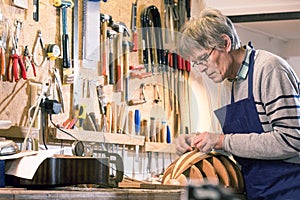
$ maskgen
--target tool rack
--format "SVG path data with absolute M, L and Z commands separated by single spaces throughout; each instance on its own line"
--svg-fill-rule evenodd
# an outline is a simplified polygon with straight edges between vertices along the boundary
M 67 131 L 74 136 L 81 139 L 81 141 L 86 142 L 101 142 L 109 144 L 133 145 L 136 145 L 143 146 L 145 152 L 149 152 L 170 153 L 176 153 L 175 144 L 162 143 L 152 142 L 145 142 L 145 136 L 134 135 L 122 134 L 116 134 L 101 132 L 90 131 L 84 130 L 79 130 L 77 131 L 72 129 L 68 129 Z M 61 131 L 55 128 L 50 128 L 49 132 L 49 136 L 53 138 L 53 139 L 62 140 L 74 140 L 71 136 L 67 135 Z

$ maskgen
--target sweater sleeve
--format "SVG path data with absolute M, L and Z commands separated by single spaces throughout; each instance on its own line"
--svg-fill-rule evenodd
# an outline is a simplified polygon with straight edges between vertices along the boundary
M 237 134 L 227 134 L 224 140 L 223 148 L 227 151 L 237 156 L 258 159 L 294 159 L 296 156 L 299 161 L 300 143 L 300 105 L 298 79 L 292 70 L 284 60 L 274 58 L 262 63 L 263 67 L 255 81 L 254 86 L 255 90 L 254 92 L 256 105 L 260 119 L 265 131 L 264 133 Z

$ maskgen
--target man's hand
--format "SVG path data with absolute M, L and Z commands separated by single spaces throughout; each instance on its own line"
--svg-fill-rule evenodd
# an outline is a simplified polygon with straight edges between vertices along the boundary
M 222 148 L 222 144 L 224 139 L 224 135 L 222 134 L 207 132 L 202 132 L 204 133 L 197 134 L 197 135 L 193 140 L 192 146 L 193 146 L 200 151 L 205 153 L 209 153 L 212 149 L 220 149 Z
M 181 155 L 189 151 L 192 151 L 193 150 L 191 146 L 192 142 L 192 140 L 195 136 L 195 134 L 184 134 L 180 135 L 180 136 L 176 138 L 175 142 L 176 146 L 176 151 L 178 155 Z

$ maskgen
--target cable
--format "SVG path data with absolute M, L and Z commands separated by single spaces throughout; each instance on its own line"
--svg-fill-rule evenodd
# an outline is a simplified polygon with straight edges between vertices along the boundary
M 30 137 L 32 137 L 31 132 L 30 132 L 33 125 L 38 114 L 39 108 L 39 106 L 40 102 L 41 104 L 42 98 L 40 95 L 38 99 L 32 107 L 32 109 L 35 105 L 35 108 L 33 116 L 30 124 L 29 125 L 26 135 L 22 144 L 22 151 L 25 151 L 27 146 L 27 141 L 30 135 Z M 33 137 L 32 140 L 34 141 Z
M 66 131 L 62 129 L 58 126 L 55 124 L 54 123 L 52 119 L 52 114 L 49 114 L 50 118 L 50 120 L 53 126 L 61 131 L 66 134 L 73 138 L 77 141 L 79 141 L 76 137 Z
M 45 113 L 43 109 L 42 110 L 42 117 L 43 115 L 42 124 L 42 128 L 41 126 L 42 132 L 42 136 L 43 144 L 46 150 L 48 150 L 48 148 L 46 144 L 45 137 L 45 120 L 46 120 L 44 116 Z

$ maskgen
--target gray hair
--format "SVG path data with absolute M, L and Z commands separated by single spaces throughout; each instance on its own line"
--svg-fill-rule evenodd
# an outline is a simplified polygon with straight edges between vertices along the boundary
M 179 49 L 181 54 L 185 56 L 189 54 L 195 49 L 207 49 L 215 47 L 218 49 L 223 48 L 225 44 L 222 35 L 225 34 L 229 36 L 231 40 L 232 45 L 231 46 L 231 50 L 239 49 L 241 45 L 240 42 L 239 37 L 231 20 L 220 12 L 219 10 L 215 9 L 205 9 L 201 12 L 199 17 L 191 19 L 191 20 L 186 22 L 182 28 L 179 41 Z

